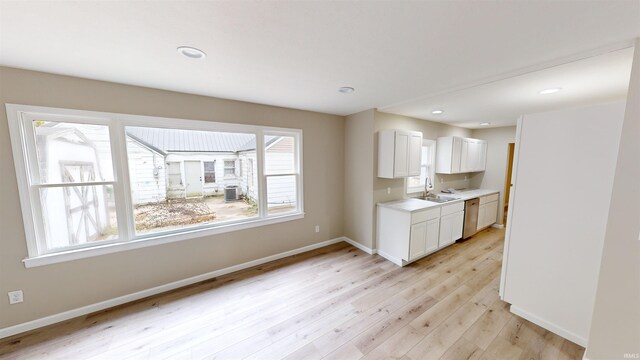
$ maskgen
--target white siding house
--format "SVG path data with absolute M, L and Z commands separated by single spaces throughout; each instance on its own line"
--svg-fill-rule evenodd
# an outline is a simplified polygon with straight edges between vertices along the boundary
M 133 201 L 135 205 L 174 199 L 179 199 L 223 195 L 225 187 L 235 186 L 244 198 L 257 200 L 258 184 L 255 136 L 251 134 L 241 134 L 165 129 L 129 127 L 127 131 L 128 152 Z M 296 204 L 296 175 L 286 175 L 296 173 L 292 137 L 267 136 L 266 141 L 265 166 L 268 188 L 267 200 L 269 208 L 274 208 Z

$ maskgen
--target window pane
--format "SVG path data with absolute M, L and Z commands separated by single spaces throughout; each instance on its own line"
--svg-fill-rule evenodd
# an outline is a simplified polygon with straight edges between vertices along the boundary
M 274 136 L 266 135 L 265 140 L 266 153 L 265 156 L 265 171 L 267 175 L 276 174 L 292 174 L 297 173 L 295 163 L 295 138 L 290 136 Z
M 235 165 L 235 161 L 233 160 L 225 160 L 224 163 L 224 170 L 225 176 L 235 176 L 236 172 Z
M 33 124 L 35 131 L 35 137 L 37 156 L 40 175 L 40 183 L 75 183 L 101 181 L 113 181 L 113 167 L 112 163 L 109 130 L 107 126 L 35 120 Z
M 291 212 L 297 210 L 297 176 L 293 175 L 288 175 L 286 176 L 267 176 L 267 191 L 268 213 L 270 215 Z
M 71 186 L 51 188 L 41 188 L 40 193 L 44 223 L 46 248 L 51 250 L 89 243 L 116 239 L 118 235 L 116 213 L 114 200 L 113 185 L 105 186 Z
M 216 182 L 215 173 L 215 161 L 205 161 L 204 164 L 204 169 L 205 183 L 214 183 Z
M 248 159 L 256 159 L 256 139 L 255 134 L 139 127 L 126 127 L 128 157 L 135 225 L 138 234 L 151 233 L 258 217 L 258 191 L 254 173 L 235 171 L 241 159 L 245 165 Z

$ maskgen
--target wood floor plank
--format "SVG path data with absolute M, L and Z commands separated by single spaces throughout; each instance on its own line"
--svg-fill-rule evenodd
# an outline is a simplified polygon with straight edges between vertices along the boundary
M 378 256 L 371 256 L 345 243 L 336 244 L 282 259 L 141 300 L 0 340 L 0 359 L 241 359 L 389 359 L 581 359 L 584 349 L 510 313 L 507 304 L 498 299 L 498 282 L 502 257 L 503 230 L 490 228 L 465 241 L 456 243 L 402 269 Z

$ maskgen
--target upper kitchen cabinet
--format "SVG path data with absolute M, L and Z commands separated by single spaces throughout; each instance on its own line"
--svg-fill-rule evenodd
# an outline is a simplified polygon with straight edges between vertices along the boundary
M 454 137 L 441 137 L 437 139 L 436 164 L 436 173 L 451 174 L 475 172 L 484 171 L 486 164 L 487 142 L 483 140 L 478 139 Z
M 380 130 L 378 136 L 378 177 L 383 178 L 401 178 L 420 175 L 421 156 L 422 144 L 422 132 L 395 130 Z

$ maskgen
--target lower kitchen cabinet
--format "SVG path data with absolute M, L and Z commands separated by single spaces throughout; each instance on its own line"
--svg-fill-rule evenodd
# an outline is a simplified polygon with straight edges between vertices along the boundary
M 438 246 L 440 219 L 440 206 L 424 208 L 413 211 L 404 211 L 378 205 L 377 216 L 377 253 L 400 266 L 408 264 L 437 250 Z
M 430 253 L 438 249 L 439 219 L 437 218 L 411 225 L 410 236 L 409 256 L 408 260 L 412 261 Z
M 458 239 L 462 238 L 463 231 L 464 217 L 464 211 L 460 211 L 452 214 L 446 215 L 441 217 L 440 222 L 439 239 L 438 248 L 444 247 L 454 243 Z
M 496 194 L 480 197 L 480 205 L 478 210 L 478 214 L 477 229 L 480 230 L 490 226 L 497 222 L 498 204 L 498 199 L 500 195 Z

